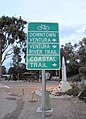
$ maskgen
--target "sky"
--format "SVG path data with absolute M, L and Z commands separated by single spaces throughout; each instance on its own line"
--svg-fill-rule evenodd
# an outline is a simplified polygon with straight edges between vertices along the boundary
M 85 31 L 86 27 L 86 0 L 1 0 L 0 3 L 0 17 L 4 15 L 7 16 L 13 16 L 17 17 L 22 16 L 22 18 L 28 22 L 54 22 L 59 24 L 59 35 L 60 45 L 64 45 L 64 44 L 69 42 L 74 43 L 78 43 L 86 35 Z M 27 30 L 27 27 L 26 28 Z

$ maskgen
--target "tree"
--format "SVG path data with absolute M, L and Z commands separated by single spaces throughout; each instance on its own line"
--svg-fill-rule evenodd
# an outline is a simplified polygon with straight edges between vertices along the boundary
M 21 17 L 17 18 L 13 17 L 3 16 L 0 18 L 0 77 L 1 75 L 1 67 L 4 61 L 5 60 L 10 57 L 10 56 L 13 52 L 12 48 L 14 47 L 11 47 L 15 45 L 13 44 L 18 44 L 22 45 L 22 44 L 26 39 L 26 35 L 24 31 L 25 26 L 27 22 L 22 19 Z M 3 58 L 2 60 L 2 55 L 5 54 Z M 10 49 L 9 47 L 10 45 Z
M 14 54 L 12 60 L 13 58 L 13 64 L 14 66 L 18 65 L 21 60 L 21 55 L 19 54 L 20 52 L 20 48 L 18 46 L 14 46 L 13 48 Z
M 2 74 L 6 74 L 6 67 L 4 66 L 2 66 Z
M 83 76 L 84 80 L 86 78 L 86 38 L 83 38 L 82 41 L 79 42 L 78 56 L 79 62 L 79 72 L 82 78 Z M 84 78 L 84 77 L 85 77 L 85 78 Z
M 86 78 L 86 38 L 84 38 L 77 44 L 72 45 L 70 42 L 65 44 L 65 46 L 63 46 L 63 49 L 64 51 L 62 55 L 64 55 L 64 52 L 66 52 L 66 61 L 67 63 L 66 62 L 67 69 L 67 73 L 68 77 L 73 77 L 74 78 L 73 76 L 75 76 L 75 79 L 73 80 L 76 80 L 81 79 L 79 80 L 84 79 Z
M 17 80 L 20 79 L 18 80 L 22 79 L 22 75 L 26 70 L 27 72 L 26 67 L 26 65 L 22 63 L 18 64 L 20 65 L 15 65 L 14 67 L 10 67 L 10 69 L 8 71 L 9 74 L 12 75 L 13 80 Z
M 78 46 L 78 44 L 74 44 L 73 46 L 70 42 L 68 44 L 67 42 L 63 48 L 65 52 L 66 56 L 65 54 L 66 58 L 67 72 L 68 77 L 75 75 L 76 75 L 80 72 L 78 70 L 79 66 L 79 63 L 77 61 L 78 57 L 77 54 L 77 50 L 76 50 Z
M 79 42 L 78 57 L 80 61 L 80 65 L 82 66 L 86 65 L 86 38 L 83 38 L 85 39 L 81 39 L 83 40 Z

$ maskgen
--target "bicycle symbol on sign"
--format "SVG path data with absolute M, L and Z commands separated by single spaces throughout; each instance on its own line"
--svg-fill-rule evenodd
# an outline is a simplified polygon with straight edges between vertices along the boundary
M 48 31 L 49 29 L 49 27 L 45 25 L 41 24 L 41 25 L 37 27 L 37 30 L 42 31 Z

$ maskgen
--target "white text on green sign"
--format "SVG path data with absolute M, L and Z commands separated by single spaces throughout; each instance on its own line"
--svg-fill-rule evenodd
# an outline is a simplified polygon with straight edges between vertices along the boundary
M 51 69 L 55 70 L 53 69 L 59 69 L 60 65 L 60 58 L 59 54 L 60 56 L 59 47 L 59 39 L 58 28 L 58 24 L 56 23 L 29 23 L 28 28 L 28 43 L 27 58 L 27 69 L 36 70 L 36 69 L 39 70 L 43 69 L 47 70 Z

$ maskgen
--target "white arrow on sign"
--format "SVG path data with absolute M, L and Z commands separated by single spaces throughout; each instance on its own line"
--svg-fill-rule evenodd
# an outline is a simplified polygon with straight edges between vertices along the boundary
M 51 47 L 55 48 L 58 46 L 54 45 Z
M 55 38 L 51 40 L 54 42 L 57 40 Z
M 55 63 L 51 65 L 55 66 L 53 67 L 56 67 L 58 65 Z

